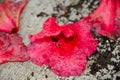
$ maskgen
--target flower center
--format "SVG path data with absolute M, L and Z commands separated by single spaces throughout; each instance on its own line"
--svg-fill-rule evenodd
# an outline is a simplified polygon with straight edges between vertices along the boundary
M 74 36 L 67 37 L 69 38 L 66 37 L 62 34 L 60 34 L 60 35 L 52 37 L 52 42 L 54 42 L 56 47 L 60 54 L 60 55 L 64 55 L 64 56 L 69 55 L 73 52 L 71 52 L 72 50 L 72 48 L 73 50 L 76 43 L 75 38 Z

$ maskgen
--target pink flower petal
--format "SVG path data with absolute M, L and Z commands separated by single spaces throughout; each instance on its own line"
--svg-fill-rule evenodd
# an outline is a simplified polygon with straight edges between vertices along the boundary
M 20 22 L 20 15 L 24 8 L 27 3 L 27 0 L 21 0 L 18 2 L 17 2 L 14 0 L 2 0 L 2 3 L 0 3 L 0 31 L 9 32 L 9 33 L 13 31 L 18 31 Z
M 32 43 L 28 46 L 28 50 L 29 56 L 31 56 L 32 61 L 36 64 L 41 66 L 45 64 L 48 65 L 49 61 L 49 56 L 52 55 L 53 50 L 54 46 L 53 48 L 54 44 L 55 43 L 49 42 L 43 42 L 39 44 L 37 43 Z M 44 46 L 44 47 L 43 48 L 43 46 Z
M 44 32 L 45 36 L 49 36 L 49 35 L 53 36 L 59 34 L 60 33 L 60 29 L 56 22 L 56 19 L 54 18 L 51 18 L 47 19 L 45 23 L 43 25 L 43 30 L 45 33 Z
M 76 53 L 70 56 L 63 56 L 54 54 L 51 56 L 50 57 L 50 64 L 49 62 L 51 70 L 56 74 L 63 77 L 72 76 L 76 76 L 81 75 L 86 68 L 86 61 L 87 63 L 86 56 L 84 54 L 80 54 L 78 53 L 80 52 Z
M 61 31 L 59 26 L 57 25 L 56 20 L 55 18 L 51 18 L 47 19 L 43 25 L 43 30 L 39 33 L 35 35 L 34 34 L 34 38 L 33 35 L 31 35 L 29 36 L 31 40 L 31 41 L 35 41 L 37 39 L 41 39 L 47 37 L 45 36 L 49 37 L 47 36 L 52 36 L 60 34 Z
M 74 26 L 70 24 L 66 24 L 62 26 L 61 29 L 65 37 L 69 38 L 70 37 L 74 36 L 75 35 L 71 27 Z M 68 29 L 68 27 L 69 27 L 69 28 Z
M 90 33 L 90 29 L 91 29 L 89 25 L 83 21 L 82 20 L 77 22 L 74 24 L 74 27 L 76 27 L 76 31 L 74 31 L 78 33 L 76 34 L 79 34 L 79 39 L 81 42 L 80 46 L 82 46 L 80 48 L 84 50 L 84 53 L 88 56 L 89 56 L 95 51 L 96 51 L 97 44 L 97 40 L 95 40 L 93 35 Z
M 120 36 L 120 0 L 116 0 L 116 6 L 117 6 L 116 10 L 116 14 L 115 21 L 117 23 L 115 23 L 117 27 L 115 31 L 114 30 L 114 35 L 119 36 Z
M 113 33 L 116 29 L 115 22 L 114 18 L 115 20 L 116 12 L 116 2 L 115 4 L 116 0 L 101 0 L 101 2 L 97 9 L 93 12 L 86 18 L 84 19 L 87 20 L 91 23 L 91 24 L 94 29 L 95 27 L 96 33 L 97 33 L 104 36 L 108 36 L 112 34 L 110 33 Z
M 25 61 L 29 59 L 28 55 L 27 54 L 27 48 L 23 43 L 21 38 L 16 34 L 9 34 L 2 32 L 0 32 L 0 64 L 3 63 L 11 61 Z

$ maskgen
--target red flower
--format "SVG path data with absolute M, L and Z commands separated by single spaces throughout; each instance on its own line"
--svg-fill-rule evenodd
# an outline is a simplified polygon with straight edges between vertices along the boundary
M 13 31 L 18 31 L 19 27 L 19 26 L 20 22 L 19 24 L 20 16 L 20 15 L 25 6 L 27 2 L 27 0 L 20 0 L 19 2 L 15 2 L 15 0 L 2 0 L 2 2 L 0 4 L 0 31 L 9 32 L 9 33 Z
M 10 34 L 2 32 L 0 32 L 0 64 L 3 63 L 10 61 L 25 61 L 29 59 L 28 55 L 27 54 L 27 48 L 23 43 L 21 38 L 20 37 L 19 38 L 17 34 Z
M 43 65 L 47 65 L 51 68 L 53 72 L 60 76 L 68 76 L 79 75 L 85 70 L 86 64 L 86 58 L 92 54 L 96 49 L 97 45 L 97 41 L 95 40 L 93 36 L 90 32 L 90 28 L 88 24 L 87 24 L 82 21 L 77 22 L 74 24 L 66 24 L 62 26 L 57 25 L 56 20 L 55 18 L 50 18 L 44 23 L 43 28 L 43 29 L 40 33 L 33 35 L 30 36 L 31 43 L 29 44 L 28 49 L 29 56 L 30 56 L 33 62 L 41 66 Z
M 93 12 L 86 18 L 83 19 L 86 20 L 90 22 L 93 28 L 95 28 L 96 33 L 100 34 L 101 35 L 109 37 L 109 36 L 113 35 L 117 36 L 115 35 L 120 35 L 119 29 L 120 31 L 120 25 L 119 27 L 120 23 L 119 17 L 120 15 L 120 1 L 118 0 L 102 0 L 100 4 L 97 9 Z M 118 32 L 119 32 L 119 34 L 115 33 Z M 116 19 L 117 17 L 117 21 Z

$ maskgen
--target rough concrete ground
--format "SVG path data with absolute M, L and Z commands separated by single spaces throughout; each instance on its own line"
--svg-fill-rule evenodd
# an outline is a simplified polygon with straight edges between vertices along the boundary
M 113 40 L 106 39 L 104 38 L 96 37 L 99 41 L 98 47 L 96 53 L 92 55 L 92 56 L 88 58 L 87 68 L 84 73 L 80 76 L 73 77 L 63 78 L 57 76 L 49 70 L 49 68 L 45 66 L 41 67 L 38 66 L 30 62 L 31 61 L 21 63 L 17 62 L 12 62 L 0 65 L 0 80 L 120 80 L 120 38 Z M 21 28 L 19 34 L 20 32 L 21 37 L 23 37 L 24 42 L 27 46 L 28 42 L 29 44 L 28 35 L 32 33 L 36 33 L 40 31 L 42 27 L 43 22 L 49 17 L 53 16 L 57 18 L 60 25 L 65 23 L 74 22 L 82 18 L 83 17 L 87 16 L 90 12 L 96 8 L 100 1 L 98 0 L 29 0 L 29 2 L 21 17 Z

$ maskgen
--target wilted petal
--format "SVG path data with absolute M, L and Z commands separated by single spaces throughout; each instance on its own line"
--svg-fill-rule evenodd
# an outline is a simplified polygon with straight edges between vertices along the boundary
M 25 61 L 29 59 L 28 55 L 27 54 L 27 47 L 23 44 L 22 39 L 17 35 L 19 34 L 9 34 L 2 32 L 0 32 L 0 64 L 5 62 L 18 61 Z
M 0 31 L 9 32 L 9 33 L 13 31 L 18 31 L 20 23 L 20 15 L 24 8 L 27 3 L 27 0 L 21 0 L 18 2 L 14 0 L 2 0 L 2 2 L 0 4 Z
M 87 18 L 83 18 L 86 20 L 90 22 L 93 28 L 95 28 L 96 33 L 104 36 L 108 36 L 112 34 L 116 29 L 115 23 L 116 11 L 116 0 L 101 0 L 101 3 L 100 4 L 95 11 L 90 14 Z

